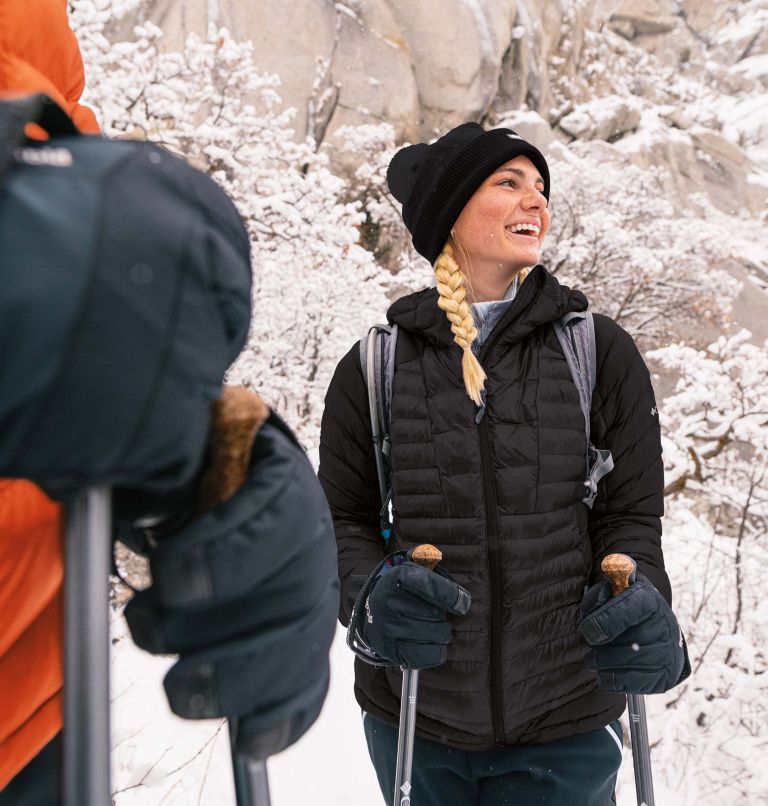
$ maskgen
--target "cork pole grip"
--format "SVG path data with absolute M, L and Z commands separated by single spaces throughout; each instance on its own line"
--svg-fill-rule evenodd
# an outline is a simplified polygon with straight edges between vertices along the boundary
M 243 387 L 224 385 L 219 399 L 213 405 L 209 441 L 209 466 L 201 479 L 198 491 L 198 506 L 200 513 L 204 513 L 232 497 L 245 482 L 248 474 L 253 444 L 258 430 L 269 416 L 269 408 L 256 393 Z
M 420 544 L 411 551 L 410 555 L 410 559 L 414 562 L 426 568 L 427 570 L 432 571 L 442 559 L 442 555 L 441 551 L 431 544 Z
M 617 596 L 628 588 L 631 576 L 636 571 L 636 563 L 629 556 L 622 554 L 610 554 L 605 557 L 601 564 L 601 569 L 606 575 L 611 583 L 613 596 Z

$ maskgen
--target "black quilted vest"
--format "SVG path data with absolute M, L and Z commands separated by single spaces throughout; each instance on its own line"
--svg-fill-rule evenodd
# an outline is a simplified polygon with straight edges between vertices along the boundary
M 577 390 L 550 323 L 566 313 L 587 308 L 584 295 L 563 287 L 541 266 L 535 267 L 477 355 L 487 374 L 486 414 L 477 423 L 477 408 L 466 395 L 461 372 L 461 351 L 453 341 L 446 315 L 438 308 L 435 288 L 399 299 L 390 309 L 388 319 L 400 326 L 392 400 L 392 453 L 394 504 L 393 550 L 431 542 L 444 552 L 443 567 L 473 595 L 469 615 L 453 618 L 454 633 L 446 665 L 420 673 L 418 734 L 467 749 L 547 741 L 604 725 L 623 711 L 623 698 L 599 693 L 583 659 L 586 647 L 577 629 L 581 601 L 592 560 L 584 493 L 586 436 Z M 401 679 L 398 669 L 358 669 L 358 688 L 367 709 L 390 720 L 397 714 Z

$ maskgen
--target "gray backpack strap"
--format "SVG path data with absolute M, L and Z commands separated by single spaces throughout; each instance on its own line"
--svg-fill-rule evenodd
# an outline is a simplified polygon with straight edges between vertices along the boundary
M 398 326 L 374 325 L 360 342 L 360 352 L 361 366 L 367 385 L 372 434 L 382 508 L 380 514 L 381 534 L 387 542 L 391 533 L 391 521 L 389 510 L 391 495 L 391 471 L 389 463 L 390 449 L 390 412 L 397 332 Z
M 597 379 L 596 339 L 593 318 L 591 312 L 570 312 L 551 324 L 561 346 L 579 394 L 581 408 L 584 416 L 587 447 L 585 459 L 586 469 L 585 485 L 587 490 L 584 501 L 591 510 L 597 492 L 598 481 L 613 469 L 614 465 L 610 451 L 596 448 L 591 441 L 591 405 L 592 395 Z

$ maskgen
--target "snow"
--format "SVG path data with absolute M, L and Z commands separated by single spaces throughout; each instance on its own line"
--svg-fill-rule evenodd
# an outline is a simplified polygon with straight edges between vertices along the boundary
M 113 623 L 112 703 L 113 769 L 114 806 L 219 806 L 235 802 L 226 724 L 218 720 L 186 721 L 175 717 L 168 708 L 161 681 L 174 659 L 150 656 L 133 645 L 122 617 L 116 617 Z M 367 752 L 360 709 L 353 696 L 353 656 L 345 642 L 345 631 L 339 627 L 332 649 L 332 685 L 319 720 L 297 744 L 268 761 L 272 806 L 381 806 L 381 794 Z

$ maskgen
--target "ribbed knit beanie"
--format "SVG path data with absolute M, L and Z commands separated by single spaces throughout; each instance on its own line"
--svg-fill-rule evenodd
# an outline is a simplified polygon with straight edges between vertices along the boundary
M 486 131 L 479 123 L 470 122 L 458 126 L 431 144 L 419 143 L 400 149 L 391 160 L 387 172 L 387 180 L 390 191 L 402 205 L 403 220 L 411 234 L 414 248 L 432 264 L 439 256 L 461 211 L 482 182 L 497 168 L 517 156 L 524 156 L 530 159 L 544 180 L 544 196 L 549 199 L 549 173 L 546 160 L 539 150 L 511 129 L 501 128 Z

